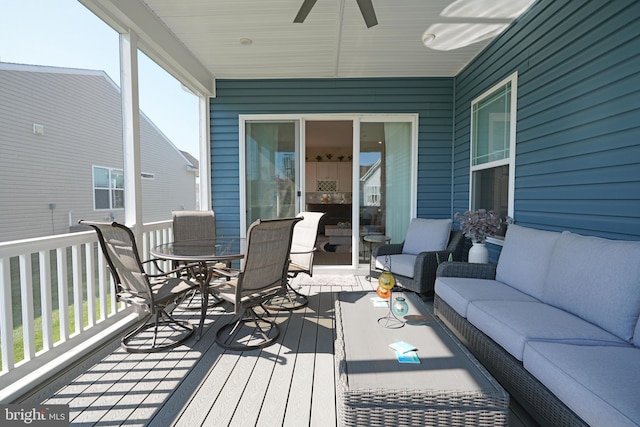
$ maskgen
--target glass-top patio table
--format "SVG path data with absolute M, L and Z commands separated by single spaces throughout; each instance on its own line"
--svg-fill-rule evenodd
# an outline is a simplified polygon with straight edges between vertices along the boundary
M 217 275 L 210 265 L 211 263 L 232 261 L 244 258 L 246 247 L 246 238 L 236 238 L 224 237 L 211 240 L 194 240 L 168 243 L 157 246 L 150 251 L 151 255 L 160 259 L 179 262 L 187 265 L 191 273 L 199 283 L 202 296 L 201 315 L 198 333 L 196 337 L 197 341 L 201 337 L 208 306 L 209 293 L 208 288 L 212 279 Z

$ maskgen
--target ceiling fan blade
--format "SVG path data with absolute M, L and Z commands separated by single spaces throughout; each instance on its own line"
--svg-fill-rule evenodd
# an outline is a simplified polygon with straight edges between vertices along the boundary
M 357 2 L 363 17 L 366 24 L 367 28 L 371 28 L 373 26 L 377 25 L 378 23 L 375 12 L 373 7 L 372 0 L 357 0 Z
M 303 23 L 307 16 L 308 15 L 315 4 L 317 0 L 304 0 L 304 1 L 295 18 L 293 22 L 296 23 Z

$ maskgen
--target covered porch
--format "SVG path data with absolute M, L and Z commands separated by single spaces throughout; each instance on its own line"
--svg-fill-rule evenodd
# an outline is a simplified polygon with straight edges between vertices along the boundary
M 388 113 L 391 109 L 418 114 L 414 206 L 407 216 L 450 218 L 469 207 L 472 196 L 470 156 L 470 102 L 509 73 L 519 72 L 517 156 L 514 152 L 509 212 L 519 224 L 547 230 L 567 230 L 611 238 L 636 240 L 640 238 L 638 175 L 638 25 L 640 11 L 633 1 L 610 2 L 606 5 L 589 2 L 576 11 L 569 2 L 538 0 L 495 44 L 481 43 L 464 50 L 463 59 L 425 75 L 421 63 L 401 67 L 393 58 L 384 57 L 378 74 L 368 74 L 375 63 L 333 65 L 314 74 L 295 64 L 281 66 L 284 74 L 242 74 L 236 70 L 204 66 L 196 45 L 187 45 L 180 35 L 191 9 L 163 10 L 164 20 L 153 13 L 169 3 L 160 1 L 80 1 L 121 33 L 123 72 L 122 86 L 125 128 L 126 224 L 134 227 L 146 251 L 170 238 L 169 224 L 143 225 L 141 213 L 136 54 L 140 48 L 200 97 L 200 192 L 201 208 L 216 210 L 223 232 L 234 233 L 240 229 L 241 204 L 238 197 L 241 180 L 239 114 L 287 114 L 296 108 L 331 115 L 342 109 Z M 94 271 L 83 263 L 83 251 L 95 250 L 93 237 L 84 234 L 0 245 L 0 276 L 10 284 L 10 258 L 18 259 L 23 330 L 12 330 L 12 294 L 7 285 L 0 294 L 2 350 L 1 390 L 15 389 L 2 402 L 70 404 L 74 424 L 196 425 L 206 423 L 225 425 L 335 425 L 335 385 L 333 381 L 333 333 L 332 301 L 336 287 L 315 286 L 302 290 L 311 294 L 311 304 L 303 311 L 279 315 L 284 331 L 277 345 L 245 355 L 221 350 L 211 338 L 223 314 L 211 313 L 204 338 L 169 352 L 143 356 L 122 353 L 114 339 L 138 317 L 109 298 L 110 287 L 103 264 L 98 282 L 82 281 L 83 271 Z M 56 260 L 71 256 L 74 307 L 55 315 L 63 322 L 75 322 L 64 327 L 61 345 L 54 336 L 50 293 L 54 274 L 45 268 L 39 271 L 42 300 L 33 297 L 32 263 L 51 264 L 51 252 L 57 252 Z M 356 38 L 361 24 L 355 2 L 341 2 Z M 312 32 L 316 45 L 302 45 L 308 62 L 327 40 Z M 354 277 L 354 285 L 339 290 L 376 289 L 350 270 L 341 274 Z M 20 386 L 37 370 L 47 370 L 35 389 Z M 34 306 L 41 304 L 43 332 L 36 333 Z M 330 58 L 358 58 L 358 51 L 331 51 Z M 514 407 L 510 422 L 528 424 L 527 418 Z M 20 361 L 14 359 L 15 336 L 23 336 Z M 86 331 L 107 332 L 92 342 L 84 340 Z M 324 28 L 335 18 L 326 12 L 315 28 Z M 496 261 L 502 245 L 492 242 L 491 259 Z M 86 293 L 101 295 L 84 309 Z M 381 57 L 379 50 L 360 48 L 372 58 Z M 259 69 L 240 61 L 239 70 Z M 378 10 L 392 17 L 393 5 Z M 295 10 L 301 2 L 284 2 Z M 441 2 L 438 11 L 455 2 Z M 381 38 L 372 37 L 371 44 L 381 44 Z M 69 301 L 61 300 L 60 307 L 70 307 Z M 53 360 L 62 354 L 65 365 Z M 403 21 L 396 21 L 395 29 L 405 26 Z M 502 17 L 488 21 L 506 23 Z M 346 68 L 360 73 L 342 73 Z

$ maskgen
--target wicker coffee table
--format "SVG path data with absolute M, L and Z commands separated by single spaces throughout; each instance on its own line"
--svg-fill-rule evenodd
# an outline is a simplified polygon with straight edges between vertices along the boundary
M 509 396 L 497 382 L 451 333 L 430 313 L 426 305 L 413 293 L 403 293 L 409 305 L 408 323 L 400 329 L 387 329 L 378 324 L 377 319 L 386 315 L 389 308 L 375 308 L 371 299 L 377 295 L 373 292 L 343 292 L 338 294 L 335 306 L 337 336 L 335 350 L 337 399 L 339 426 L 405 426 L 428 425 L 467 426 L 472 425 L 491 426 L 508 425 Z M 397 341 L 405 341 L 417 347 L 420 364 L 402 364 L 397 361 L 394 351 L 388 345 Z

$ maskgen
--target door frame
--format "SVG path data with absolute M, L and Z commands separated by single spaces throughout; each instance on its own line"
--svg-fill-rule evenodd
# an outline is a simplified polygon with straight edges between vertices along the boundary
M 352 167 L 352 185 L 354 197 L 352 197 L 352 218 L 359 218 L 360 205 L 359 194 L 359 156 L 355 155 L 360 152 L 360 122 L 406 122 L 411 123 L 411 178 L 409 219 L 415 217 L 417 210 L 417 176 L 418 154 L 418 133 L 419 115 L 415 113 L 336 113 L 334 114 L 242 114 L 238 115 L 239 131 L 239 187 L 240 229 L 241 237 L 246 237 L 246 232 L 248 225 L 246 219 L 246 145 L 246 122 L 275 122 L 298 121 L 298 132 L 295 149 L 297 153 L 295 179 L 296 193 L 297 197 L 296 208 L 298 213 L 304 211 L 306 198 L 305 189 L 305 156 L 306 152 L 305 129 L 305 121 L 352 121 L 353 125 L 352 148 L 354 154 Z M 353 270 L 357 273 L 367 274 L 368 266 L 359 264 L 360 238 L 359 233 L 355 227 L 352 236 L 352 265 L 330 266 L 330 269 L 335 269 L 340 271 Z

